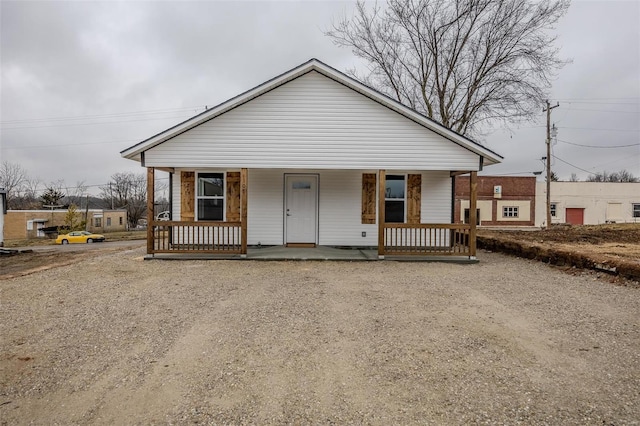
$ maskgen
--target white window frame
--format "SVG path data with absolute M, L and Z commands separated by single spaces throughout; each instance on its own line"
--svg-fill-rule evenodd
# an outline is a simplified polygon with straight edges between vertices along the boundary
M 402 174 L 392 173 L 385 176 L 385 209 L 386 207 L 386 201 L 398 201 L 402 199 L 398 198 L 388 198 L 386 195 L 386 182 L 390 176 L 402 176 L 404 180 L 404 196 L 402 200 L 403 202 L 403 222 L 400 223 L 407 223 L 407 196 L 408 174 Z M 386 223 L 386 216 L 385 221 Z
M 553 202 L 551 203 L 550 204 L 550 213 L 551 217 L 557 217 L 557 205 L 558 203 Z
M 226 172 L 222 171 L 202 171 L 196 173 L 195 182 L 195 205 L 194 207 L 195 213 L 194 217 L 195 221 L 199 221 L 198 202 L 201 199 L 223 199 L 223 219 L 219 222 L 226 222 L 226 218 L 227 202 L 226 198 L 227 190 L 227 179 Z M 199 196 L 199 179 L 201 174 L 221 174 L 223 179 L 223 196 Z M 218 222 L 217 220 L 206 219 L 201 221 L 213 221 Z
M 635 218 L 640 218 L 640 203 L 632 203 L 632 217 Z
M 503 210 L 502 215 L 503 218 L 519 218 L 519 206 L 503 206 Z

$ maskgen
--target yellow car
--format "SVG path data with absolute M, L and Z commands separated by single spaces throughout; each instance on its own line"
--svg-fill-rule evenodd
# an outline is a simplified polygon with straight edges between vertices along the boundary
M 67 234 L 59 235 L 56 240 L 56 244 L 82 243 L 104 242 L 105 238 L 104 236 L 99 234 L 95 234 L 85 231 L 74 231 Z

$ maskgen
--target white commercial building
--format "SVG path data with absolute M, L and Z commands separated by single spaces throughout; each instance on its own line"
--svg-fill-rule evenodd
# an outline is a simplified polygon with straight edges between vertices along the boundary
M 551 182 L 551 209 L 552 223 L 591 224 L 640 222 L 640 183 L 586 182 Z M 536 182 L 536 226 L 546 226 L 546 182 Z

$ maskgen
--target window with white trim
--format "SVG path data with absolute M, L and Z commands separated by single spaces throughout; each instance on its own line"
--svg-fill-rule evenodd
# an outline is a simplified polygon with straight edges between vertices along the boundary
M 503 218 L 517 218 L 519 215 L 519 208 L 516 206 L 506 206 L 504 207 L 503 208 Z
M 403 175 L 386 175 L 385 200 L 385 222 L 392 223 L 405 223 L 406 187 L 406 177 Z
M 225 190 L 224 173 L 198 173 L 197 178 L 197 191 L 196 196 L 197 220 L 224 221 L 224 216 Z
M 556 217 L 557 213 L 557 203 L 550 203 L 550 213 L 551 217 Z
M 632 217 L 635 218 L 640 218 L 640 203 L 636 204 L 632 204 Z

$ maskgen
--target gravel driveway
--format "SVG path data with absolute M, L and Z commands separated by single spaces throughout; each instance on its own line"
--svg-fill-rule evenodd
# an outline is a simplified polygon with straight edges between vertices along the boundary
M 142 248 L 100 255 L 80 265 L 62 267 L 0 282 L 0 423 L 5 424 L 381 424 L 637 424 L 640 417 L 640 289 L 610 285 L 589 275 L 572 276 L 536 262 L 481 252 L 479 265 L 382 262 L 142 261 Z

